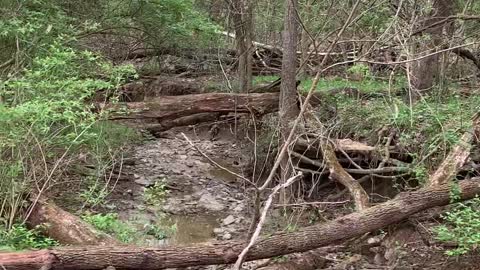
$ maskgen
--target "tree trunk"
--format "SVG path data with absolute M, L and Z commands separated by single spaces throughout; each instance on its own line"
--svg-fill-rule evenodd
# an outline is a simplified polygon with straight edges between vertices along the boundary
M 299 73 L 300 78 L 307 78 L 309 71 L 308 61 L 310 56 L 310 45 L 312 41 L 306 29 L 302 28 L 301 33 L 301 69 Z M 309 0 L 304 3 L 303 11 L 304 9 L 303 24 L 305 26 L 309 25 L 310 20 L 313 14 L 312 12 L 312 8 L 314 1 Z
M 46 235 L 56 240 L 63 245 L 107 245 L 120 244 L 120 242 L 110 236 L 96 230 L 90 225 L 76 216 L 65 211 L 50 201 L 41 198 L 34 206 L 27 221 L 29 227 L 34 228 L 38 226 L 42 226 L 42 232 Z
M 248 0 L 231 0 L 230 4 L 236 39 L 236 45 L 238 61 L 238 72 L 239 88 L 242 93 L 247 93 L 251 90 L 253 85 L 252 74 L 252 67 L 253 59 L 252 55 L 253 27 L 253 4 Z
M 112 246 L 108 247 L 71 247 L 13 253 L 0 253 L 0 262 L 3 267 L 10 270 L 50 269 L 54 270 L 63 269 L 104 269 L 108 266 L 112 266 L 119 270 L 147 269 L 161 269 L 205 265 L 234 263 L 246 244 L 245 242 L 230 241 L 232 242 L 216 242 L 208 244 L 192 246 L 151 248 L 127 247 Z M 392 200 L 369 208 L 363 211 L 350 214 L 325 223 L 318 224 L 300 229 L 294 232 L 280 232 L 261 239 L 252 248 L 246 256 L 246 260 L 255 260 L 299 252 L 303 252 L 362 235 L 400 221 L 416 213 L 433 207 L 446 205 L 451 202 L 451 186 L 446 184 L 438 186 L 424 188 L 417 191 L 403 193 Z M 467 181 L 458 182 L 459 193 L 463 200 L 474 198 L 480 191 L 480 178 L 474 178 Z
M 298 100 L 296 84 L 297 54 L 297 47 L 299 31 L 299 19 L 297 15 L 298 0 L 286 0 L 286 9 L 284 23 L 283 46 L 282 72 L 281 79 L 281 87 L 279 105 L 279 114 L 281 133 L 280 139 L 282 146 L 291 131 L 293 121 L 298 116 L 299 112 Z M 280 169 L 281 183 L 284 184 L 287 180 L 293 176 L 293 168 L 289 161 L 289 156 L 286 154 L 280 165 Z M 287 190 L 291 190 L 291 188 L 280 190 L 280 204 L 288 204 L 290 194 L 288 194 Z
M 454 13 L 454 0 L 433 0 L 433 13 L 424 23 L 428 28 L 419 39 L 413 40 L 419 44 L 412 46 L 412 52 L 410 53 L 410 57 L 415 58 L 419 57 L 422 53 L 431 53 L 431 52 L 439 49 L 445 39 L 444 33 L 448 33 L 451 34 L 451 29 L 452 23 L 448 21 L 438 24 L 438 23 Z M 430 91 L 433 87 L 440 79 L 440 64 L 441 54 L 437 54 L 415 61 L 408 63 L 409 80 L 411 89 L 411 95 L 413 100 L 417 100 L 422 94 L 422 93 Z M 430 40 L 425 40 L 425 34 L 430 36 Z M 429 29 L 428 25 L 437 25 Z

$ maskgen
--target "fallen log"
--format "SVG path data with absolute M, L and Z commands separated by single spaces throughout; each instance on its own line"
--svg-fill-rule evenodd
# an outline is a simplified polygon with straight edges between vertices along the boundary
M 240 113 L 253 113 L 261 115 L 277 111 L 278 107 L 279 93 L 247 94 L 215 93 L 209 93 L 207 94 L 200 94 L 176 96 L 165 96 L 153 98 L 147 102 L 134 102 L 100 105 L 99 108 L 112 111 L 109 118 L 113 120 L 122 119 L 155 119 L 159 122 L 202 113 L 217 113 L 224 114 L 233 112 Z
M 9 270 L 44 269 L 60 270 L 79 269 L 104 269 L 109 266 L 119 269 L 161 269 L 205 265 L 234 263 L 245 246 L 246 242 L 231 241 L 229 242 L 216 242 L 202 245 L 190 246 L 147 248 L 118 246 L 100 247 L 96 246 L 56 248 L 48 250 L 32 251 L 13 253 L 0 253 L 0 265 Z M 336 219 L 329 222 L 318 224 L 300 229 L 294 232 L 282 232 L 263 238 L 257 242 L 247 254 L 246 260 L 255 260 L 299 252 L 303 252 L 362 235 L 368 232 L 374 231 L 403 220 L 411 215 L 433 207 L 446 205 L 451 202 L 451 186 L 446 184 L 441 186 L 428 187 L 412 192 L 402 193 L 393 200 Z M 465 200 L 473 198 L 480 193 L 480 177 L 458 182 L 459 197 Z
M 147 125 L 143 128 L 153 134 L 156 134 L 160 132 L 166 131 L 174 127 L 177 127 L 193 125 L 203 122 L 214 122 L 220 118 L 220 113 L 199 113 L 201 114 L 196 114 L 175 119 L 169 120 L 164 121 L 158 124 L 153 124 Z
M 89 224 L 82 220 L 78 217 L 62 209 L 52 202 L 42 198 L 35 203 L 27 220 L 27 224 L 30 228 L 34 228 L 38 226 L 42 227 L 42 233 L 51 238 L 57 240 L 60 244 L 65 245 L 119 245 L 120 242 L 106 234 L 96 230 Z

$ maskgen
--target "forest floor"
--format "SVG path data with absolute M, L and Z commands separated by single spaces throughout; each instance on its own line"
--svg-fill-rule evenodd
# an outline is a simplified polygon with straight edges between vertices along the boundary
M 121 221 L 141 233 L 134 236 L 134 244 L 154 246 L 165 245 L 185 245 L 219 240 L 246 239 L 253 207 L 252 199 L 253 191 L 239 178 L 227 171 L 243 174 L 250 169 L 254 144 L 244 136 L 235 137 L 232 124 L 219 124 L 218 134 L 212 137 L 211 131 L 212 123 L 171 129 L 134 145 L 124 156 L 125 160 L 120 178 L 111 184 L 111 192 L 102 203 L 91 209 L 95 213 L 116 213 Z M 317 269 L 477 269 L 478 254 L 456 258 L 444 256 L 445 246 L 435 241 L 430 229 L 441 222 L 438 209 L 433 209 L 434 218 L 424 218 L 429 212 L 377 232 L 373 232 L 342 245 L 329 247 L 322 255 L 326 263 Z M 338 199 L 346 204 L 315 206 L 299 206 L 286 214 L 277 206 L 269 212 L 267 225 L 262 234 L 278 231 L 292 231 L 299 227 L 336 218 L 354 210 L 347 193 Z M 339 108 L 337 117 L 351 118 L 357 130 L 360 123 L 366 126 L 360 130 L 372 133 L 371 122 L 375 122 L 376 118 L 370 121 L 356 121 L 356 117 L 366 119 L 354 110 L 370 107 L 375 100 L 368 100 L 352 106 L 352 111 L 343 105 L 345 116 Z M 326 200 L 335 195 L 342 189 L 336 185 L 330 185 L 317 192 L 311 199 Z M 249 263 L 249 270 L 267 262 L 284 262 L 297 256 L 293 255 Z M 200 78 L 189 82 L 203 84 L 204 91 L 210 91 L 208 85 L 213 83 L 211 79 Z M 229 266 L 210 266 L 194 269 L 229 269 Z M 377 194 L 381 193 L 378 188 L 364 186 L 367 191 Z M 59 204 L 68 209 L 78 211 L 78 203 L 74 205 Z M 217 168 L 206 156 L 227 169 Z M 349 122 L 345 122 L 342 126 L 348 134 Z M 184 138 L 183 133 L 194 143 L 195 148 Z M 249 128 L 243 125 L 240 130 L 244 131 Z M 77 194 L 72 189 L 66 193 Z
M 118 182 L 107 202 L 116 208 L 111 210 L 119 214 L 120 219 L 141 231 L 152 225 L 167 231 L 171 228 L 169 235 L 164 239 L 159 240 L 148 236 L 141 241 L 150 246 L 155 246 L 168 244 L 183 245 L 220 240 L 245 239 L 252 210 L 251 198 L 242 181 L 228 172 L 213 165 L 204 155 L 208 156 L 227 169 L 241 174 L 251 152 L 251 145 L 244 141 L 236 141 L 230 129 L 224 127 L 214 141 L 205 129 L 182 128 L 168 131 L 159 137 L 136 146 L 130 153 L 129 158 L 134 161 L 124 167 L 125 173 L 131 176 L 130 180 Z M 343 246 L 336 246 L 324 253 L 325 263 L 320 269 L 477 269 L 477 256 L 462 257 L 457 260 L 445 257 L 443 248 L 436 245 L 428 228 L 437 224 L 435 221 L 422 219 L 422 214 L 401 224 L 394 225 L 381 232 L 374 232 Z M 303 226 L 316 221 L 311 218 L 321 212 L 324 219 L 334 218 L 348 212 L 349 206 L 341 206 L 333 208 L 316 209 L 306 207 L 283 216 L 280 209 L 272 210 L 265 233 L 281 230 L 294 230 L 296 226 Z M 145 191 L 160 186 L 166 191 L 156 202 L 147 196 Z M 247 269 L 253 269 L 269 260 L 248 263 Z M 229 269 L 229 266 L 210 266 L 190 269 Z M 186 134 L 199 149 L 192 147 L 181 134 Z M 288 260 L 286 256 L 270 260 L 277 263 Z M 334 193 L 336 189 L 329 189 Z M 437 209 L 431 213 L 438 213 Z

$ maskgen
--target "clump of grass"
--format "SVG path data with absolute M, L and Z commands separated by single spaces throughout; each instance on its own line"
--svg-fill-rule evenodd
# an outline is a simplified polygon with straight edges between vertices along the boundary
M 316 90 L 319 91 L 326 91 L 334 89 L 345 88 L 355 88 L 365 93 L 388 92 L 389 88 L 393 87 L 392 92 L 396 91 L 404 86 L 405 82 L 401 80 L 395 80 L 395 82 L 392 86 L 388 81 L 382 80 L 378 80 L 371 77 L 367 77 L 362 80 L 350 80 L 338 77 L 329 77 L 327 78 L 323 78 L 319 80 Z M 281 77 L 273 75 L 269 75 L 267 76 L 258 76 L 254 77 L 253 82 L 254 85 L 258 85 L 273 82 Z M 302 80 L 299 86 L 299 90 L 303 92 L 308 91 L 311 87 L 313 83 L 313 78 L 308 78 L 303 80 Z
M 261 76 L 257 76 L 253 77 L 253 84 L 254 86 L 258 85 L 272 82 L 280 78 L 279 76 L 273 75 L 265 75 Z
M 88 214 L 81 216 L 85 221 L 93 225 L 98 230 L 106 233 L 115 237 L 124 243 L 128 243 L 132 242 L 135 238 L 136 233 L 137 233 L 135 229 L 126 223 L 119 220 L 118 215 L 114 213 L 108 213 L 106 214 Z
M 93 225 L 96 229 L 114 237 L 125 243 L 132 243 L 141 244 L 143 240 L 145 240 L 146 236 L 152 236 L 159 241 L 170 237 L 176 232 L 176 224 L 169 226 L 164 226 L 156 224 L 152 224 L 147 221 L 142 221 L 140 228 L 136 225 L 120 220 L 118 214 L 114 213 L 98 214 L 91 214 L 87 213 L 81 217 L 87 222 Z

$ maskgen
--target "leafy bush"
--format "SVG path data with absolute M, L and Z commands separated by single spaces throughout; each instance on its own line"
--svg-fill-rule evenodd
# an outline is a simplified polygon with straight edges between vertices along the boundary
M 117 238 L 121 241 L 127 243 L 132 242 L 135 238 L 136 230 L 127 224 L 123 222 L 118 219 L 118 215 L 114 213 L 110 213 L 106 214 L 87 214 L 82 217 L 85 221 L 93 225 L 97 229 L 113 236 Z
M 24 225 L 13 225 L 11 229 L 7 230 L 0 229 L 0 251 L 5 250 L 12 250 L 37 249 L 41 249 L 49 247 L 59 245 L 56 241 L 50 238 L 42 236 L 39 232 L 39 230 L 31 230 L 27 229 Z
M 457 244 L 457 248 L 447 251 L 446 254 L 450 256 L 456 256 L 465 254 L 470 251 L 476 250 L 480 245 L 480 199 L 478 197 L 470 201 L 464 203 L 460 203 L 453 209 L 445 214 L 444 219 L 447 224 L 436 227 L 434 231 L 437 235 L 437 239 L 444 242 L 453 242 Z

